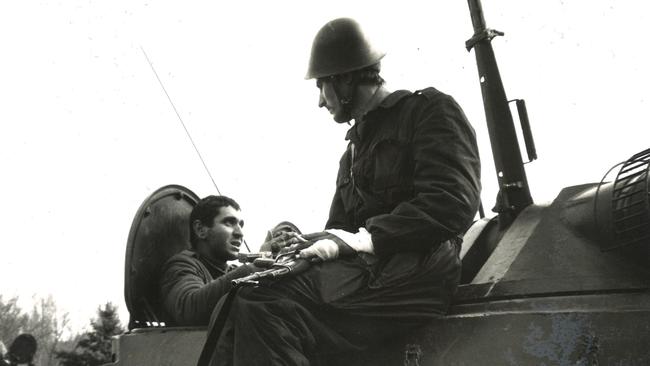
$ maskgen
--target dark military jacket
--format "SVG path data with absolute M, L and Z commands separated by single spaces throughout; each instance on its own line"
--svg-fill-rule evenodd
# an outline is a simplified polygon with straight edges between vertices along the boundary
M 363 226 L 371 233 L 376 255 L 382 256 L 405 251 L 425 251 L 464 232 L 472 222 L 478 209 L 480 198 L 480 163 L 475 133 L 460 107 L 453 98 L 432 88 L 413 93 L 403 90 L 397 91 L 386 97 L 378 107 L 368 113 L 349 130 L 346 137 L 349 141 L 348 147 L 341 159 L 334 195 L 326 228 L 337 228 L 355 232 Z
M 217 263 L 212 263 L 191 250 L 184 250 L 170 258 L 164 265 L 161 279 L 160 290 L 161 298 L 167 318 L 167 322 L 177 326 L 207 326 L 213 309 L 221 297 L 232 288 L 231 281 L 236 278 L 242 277 L 252 272 L 245 266 L 238 267 L 232 266 L 227 266 L 225 262 Z

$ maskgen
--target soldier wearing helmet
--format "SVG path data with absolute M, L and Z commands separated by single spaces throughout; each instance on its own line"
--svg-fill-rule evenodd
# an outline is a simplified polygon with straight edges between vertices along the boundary
M 326 107 L 337 123 L 348 122 L 353 118 L 357 119 L 361 117 L 389 94 L 388 90 L 383 87 L 384 81 L 379 75 L 380 67 L 380 61 L 386 54 L 374 48 L 366 38 L 357 22 L 348 18 L 340 18 L 332 21 L 322 28 L 316 36 L 312 48 L 306 79 L 316 79 L 320 90 L 319 107 Z
M 478 209 L 480 190 L 480 161 L 474 132 L 461 109 L 453 98 L 433 88 L 412 92 L 404 90 L 389 92 L 379 74 L 380 61 L 385 55 L 373 47 L 355 20 L 342 18 L 328 22 L 320 30 L 314 40 L 306 79 L 315 79 L 319 92 L 319 107 L 327 108 L 337 123 L 355 122 L 346 135 L 349 144 L 341 159 L 326 229 L 330 236 L 301 251 L 301 256 L 318 260 L 307 271 L 264 287 L 242 289 L 233 300 L 230 317 L 217 347 L 216 364 L 276 365 L 353 364 L 350 357 L 360 350 L 377 345 L 430 319 L 446 313 L 460 278 L 459 239 L 471 223 Z

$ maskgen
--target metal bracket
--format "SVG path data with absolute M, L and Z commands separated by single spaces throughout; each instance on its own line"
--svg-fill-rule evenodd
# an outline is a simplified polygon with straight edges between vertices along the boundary
M 516 182 L 507 183 L 502 186 L 504 188 L 522 188 L 524 187 L 524 183 L 521 181 L 514 181 Z
M 468 52 L 473 48 L 475 44 L 481 41 L 486 40 L 491 41 L 494 37 L 499 36 L 504 36 L 503 32 L 492 29 L 486 29 L 482 31 L 474 34 L 470 39 L 466 41 L 466 48 Z

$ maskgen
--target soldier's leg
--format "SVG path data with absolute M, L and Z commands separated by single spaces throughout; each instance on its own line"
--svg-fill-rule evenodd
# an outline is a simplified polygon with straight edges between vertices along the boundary
M 213 365 L 317 365 L 319 360 L 327 359 L 328 353 L 360 349 L 338 333 L 329 325 L 320 320 L 329 312 L 333 310 L 330 303 L 341 296 L 356 291 L 367 282 L 368 269 L 366 263 L 357 259 L 351 259 L 317 264 L 305 272 L 297 276 L 283 279 L 267 286 L 241 289 L 233 301 L 228 320 L 218 344 Z
M 444 315 L 447 311 L 460 280 L 461 266 L 459 255 L 460 245 L 452 241 L 445 241 L 428 253 L 418 253 L 408 252 L 396 254 L 386 260 L 381 261 L 374 266 L 371 277 L 366 286 L 338 303 L 337 307 L 354 312 L 360 308 L 362 314 L 369 317 L 384 318 L 398 317 L 402 319 L 424 319 Z
M 284 279 L 266 287 L 242 290 L 233 306 L 230 320 L 234 322 L 234 340 L 231 347 L 222 347 L 221 353 L 231 349 L 235 364 L 296 365 L 308 365 L 310 361 L 327 358 L 330 353 L 359 349 L 378 342 L 425 319 L 441 315 L 446 311 L 460 275 L 458 249 L 454 244 L 447 242 L 426 255 L 414 253 L 397 254 L 393 259 L 380 263 L 378 267 L 358 256 L 354 258 L 316 264 L 306 272 L 295 277 Z

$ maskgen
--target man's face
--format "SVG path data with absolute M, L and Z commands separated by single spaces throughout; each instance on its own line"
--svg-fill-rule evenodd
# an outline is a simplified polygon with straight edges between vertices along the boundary
M 244 222 L 242 218 L 241 211 L 237 210 L 231 206 L 220 207 L 220 213 L 214 218 L 212 227 L 202 227 L 203 231 L 197 233 L 204 242 L 207 247 L 205 251 L 211 260 L 218 261 L 224 261 L 236 259 L 241 245 L 243 241 L 243 229 Z
M 320 90 L 319 97 L 319 107 L 326 107 L 337 123 L 346 123 L 351 120 L 351 116 L 341 102 L 334 88 L 334 80 L 330 77 L 317 79 L 317 86 Z

